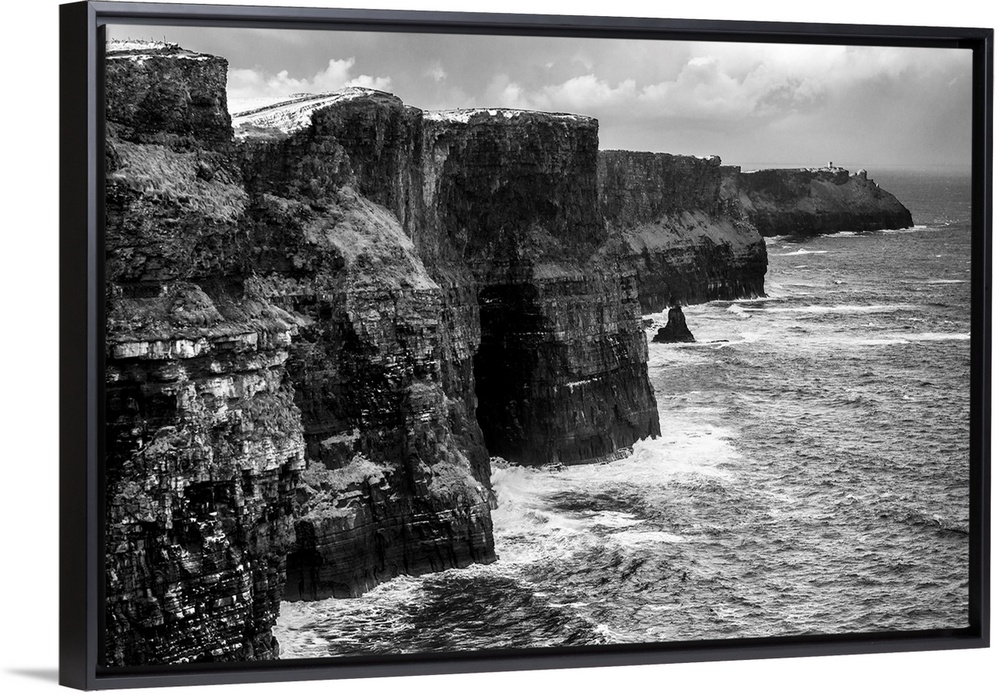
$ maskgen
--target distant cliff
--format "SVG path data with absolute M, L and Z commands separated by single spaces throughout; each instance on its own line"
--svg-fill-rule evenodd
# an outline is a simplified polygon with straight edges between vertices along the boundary
M 767 256 L 764 242 L 754 225 L 742 214 L 725 203 L 721 193 L 723 178 L 720 159 L 645 152 L 601 151 L 598 162 L 601 209 L 609 227 L 620 234 L 624 248 L 623 254 L 636 269 L 640 302 L 645 313 L 660 311 L 674 302 L 695 303 L 711 300 L 763 296 Z
M 846 169 L 835 167 L 804 169 L 771 169 L 741 173 L 738 167 L 729 167 L 722 188 L 722 197 L 732 208 L 745 216 L 764 236 L 796 234 L 807 235 L 838 231 L 859 231 L 906 228 L 913 225 L 911 214 L 894 196 L 870 179 L 864 169 L 852 175 Z

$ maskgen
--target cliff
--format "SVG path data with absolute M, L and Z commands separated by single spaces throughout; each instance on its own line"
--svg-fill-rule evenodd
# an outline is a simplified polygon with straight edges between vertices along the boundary
M 137 111 L 114 100 L 131 94 L 145 100 L 144 92 L 127 89 L 117 81 L 130 70 L 110 68 L 106 204 L 106 455 L 105 459 L 106 643 L 103 660 L 108 665 L 240 660 L 276 657 L 277 646 L 270 631 L 284 586 L 284 565 L 292 530 L 294 485 L 306 459 L 298 407 L 285 373 L 291 344 L 303 321 L 269 302 L 253 285 L 245 261 L 243 219 L 249 202 L 238 167 L 211 149 L 228 126 L 228 115 L 164 125 L 185 135 L 180 149 L 148 140 L 175 141 L 135 117 Z M 196 94 L 207 84 L 225 84 L 225 61 L 181 57 L 176 64 L 159 53 L 145 61 L 134 55 L 120 65 L 135 65 L 149 81 L 152 60 L 172 65 L 170 92 Z
M 658 433 L 654 398 L 645 373 L 646 349 L 631 270 L 597 255 L 608 235 L 599 213 L 596 176 L 597 122 L 585 117 L 506 110 L 480 110 L 422 113 L 388 94 L 355 89 L 324 98 L 309 127 L 277 142 L 251 119 L 243 125 L 248 145 L 258 185 L 310 197 L 346 184 L 395 213 L 434 280 L 453 292 L 445 307 L 455 315 L 442 325 L 455 327 L 447 343 L 457 346 L 455 358 L 443 360 L 451 398 L 466 403 L 469 420 L 476 414 L 489 452 L 523 463 L 576 462 L 607 456 L 641 438 Z M 263 122 L 290 122 L 271 111 L 254 115 Z M 577 413 L 586 406 L 591 414 L 582 421 Z
M 448 358 L 471 336 L 444 327 L 453 310 L 444 307 L 448 292 L 433 280 L 394 215 L 344 186 L 305 202 L 268 194 L 257 196 L 249 232 L 256 253 L 252 260 L 262 292 L 272 301 L 305 320 L 293 344 L 287 369 L 299 409 L 310 466 L 296 495 L 295 541 L 289 552 L 285 596 L 291 600 L 355 595 L 399 573 L 414 574 L 494 560 L 487 455 L 475 419 L 468 416 L 469 407 L 446 376 Z
M 839 231 L 859 231 L 906 228 L 913 224 L 910 212 L 892 195 L 870 179 L 863 169 L 852 175 L 846 169 L 835 167 L 804 169 L 776 169 L 742 172 L 735 166 L 728 171 L 722 191 L 723 198 L 734 210 L 743 215 L 765 236 L 796 234 L 807 235 Z
M 146 41 L 110 42 L 106 55 L 105 65 L 106 117 L 117 125 L 124 137 L 144 141 L 170 140 L 176 143 L 188 138 L 202 148 L 228 142 L 232 137 L 231 119 L 227 108 L 226 87 L 228 62 L 220 57 L 188 51 L 174 44 Z
M 106 642 L 104 661 L 108 666 L 274 658 L 278 649 L 270 632 L 282 598 L 356 594 L 397 573 L 418 573 L 493 559 L 487 453 L 475 419 L 471 364 L 478 337 L 460 306 L 445 306 L 446 297 L 464 296 L 459 289 L 434 283 L 394 215 L 342 185 L 317 195 L 282 196 L 263 191 L 244 175 L 247 162 L 218 139 L 219 123 L 170 121 L 165 131 L 136 127 L 133 108 L 109 102 L 106 209 L 107 291 Z M 225 85 L 225 62 L 200 61 L 217 67 L 213 75 L 170 68 L 171 91 L 197 94 L 206 84 Z M 114 82 L 125 70 L 108 73 L 112 100 L 132 93 Z M 122 63 L 149 71 L 149 60 Z M 448 396 L 466 387 L 464 400 Z
M 692 303 L 721 299 L 763 296 L 767 259 L 764 242 L 754 225 L 726 204 L 722 196 L 723 168 L 718 157 L 704 158 L 655 153 L 610 150 L 599 152 L 598 165 L 601 209 L 608 226 L 620 235 L 620 247 L 608 252 L 624 255 L 636 269 L 640 305 L 645 313 L 660 311 L 675 302 Z
M 106 231 L 107 396 L 106 521 L 107 666 L 260 659 L 277 655 L 271 630 L 280 600 L 355 595 L 394 575 L 430 571 L 494 560 L 488 456 L 493 452 L 529 464 L 605 457 L 660 429 L 648 379 L 634 273 L 600 256 L 609 238 L 597 206 L 597 122 L 574 116 L 497 111 L 426 114 L 378 91 L 349 89 L 303 118 L 239 124 L 237 143 L 224 107 L 225 61 L 162 44 L 109 46 Z
M 428 226 L 436 229 L 448 256 L 458 255 L 470 269 L 477 283 L 482 341 L 474 360 L 479 419 L 490 453 L 523 463 L 580 462 L 609 455 L 641 438 L 659 434 L 655 401 L 646 373 L 646 343 L 640 324 L 635 281 L 630 267 L 600 258 L 599 251 L 609 236 L 599 212 L 596 166 L 598 137 L 596 120 L 587 117 L 508 110 L 476 110 L 425 114 L 423 131 L 424 177 Z
M 109 46 L 107 79 L 106 300 L 106 665 L 269 659 L 277 654 L 271 629 L 281 600 L 354 596 L 398 574 L 416 574 L 494 560 L 489 455 L 527 464 L 587 462 L 613 456 L 639 439 L 660 434 L 640 314 L 674 303 L 762 294 L 767 252 L 755 225 L 795 213 L 816 187 L 843 186 L 838 176 L 774 190 L 714 159 L 598 150 L 598 122 L 588 117 L 501 109 L 424 112 L 380 91 L 357 89 L 296 99 L 231 120 L 225 108 L 225 61 L 164 44 L 133 43 Z

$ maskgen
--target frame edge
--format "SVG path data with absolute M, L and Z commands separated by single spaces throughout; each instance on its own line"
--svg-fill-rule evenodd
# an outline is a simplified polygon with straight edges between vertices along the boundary
M 401 664 L 361 675 L 350 667 L 310 668 L 299 664 L 286 668 L 219 670 L 209 672 L 132 675 L 99 673 L 97 646 L 97 563 L 99 559 L 97 490 L 96 427 L 97 360 L 96 319 L 100 298 L 96 282 L 99 203 L 98 90 L 95 59 L 98 23 L 150 9 L 152 19 L 159 8 L 176 8 L 190 18 L 196 5 L 148 5 L 141 3 L 76 2 L 60 6 L 60 260 L 60 360 L 60 484 L 60 572 L 59 683 L 83 690 L 127 687 L 293 681 L 370 676 L 393 676 L 740 659 L 773 658 L 984 647 L 989 647 L 990 400 L 990 347 L 992 194 L 993 29 L 948 28 L 951 40 L 973 42 L 982 53 L 975 90 L 982 89 L 983 102 L 974 131 L 973 178 L 980 173 L 981 224 L 983 257 L 980 265 L 984 293 L 977 314 L 981 319 L 984 381 L 976 386 L 981 426 L 980 493 L 972 498 L 985 531 L 978 548 L 983 560 L 977 571 L 970 612 L 979 615 L 978 634 L 963 645 L 933 643 L 885 643 L 887 647 L 829 644 L 806 646 L 801 652 L 775 643 L 761 647 L 739 646 L 740 654 L 687 652 L 676 659 L 664 651 L 653 660 L 647 655 L 614 654 L 608 663 L 601 655 L 574 658 L 558 655 L 512 660 L 472 659 L 462 662 Z M 470 17 L 465 13 L 451 13 L 303 8 L 284 8 L 291 12 L 303 9 L 344 20 L 353 12 L 370 20 L 381 13 L 386 24 L 417 18 L 439 25 L 441 15 Z M 254 9 L 247 6 L 205 6 L 204 20 L 220 19 L 210 13 L 223 7 L 223 15 Z M 683 31 L 697 31 L 720 22 L 684 20 L 673 25 Z M 813 31 L 838 30 L 837 39 L 853 34 L 852 25 L 810 25 Z M 745 23 L 760 31 L 779 26 L 793 33 L 802 30 L 801 24 Z M 928 28 L 883 26 L 926 41 Z M 504 15 L 482 13 L 471 23 L 487 25 Z M 553 15 L 537 15 L 538 25 L 552 27 Z M 581 26 L 568 20 L 606 18 L 558 17 L 580 30 Z M 87 104 L 86 117 L 80 117 L 80 104 Z
M 95 305 L 91 272 L 96 257 L 92 243 L 96 236 L 97 211 L 94 204 L 96 193 L 96 71 L 94 63 L 96 32 L 96 13 L 89 2 L 78 2 L 59 6 L 60 53 L 59 114 L 59 262 L 60 268 L 59 307 L 59 504 L 59 684 L 78 689 L 94 689 L 96 666 L 95 631 L 96 603 L 96 481 L 91 433 L 96 426 L 92 404 L 93 387 L 98 375 L 94 372 L 91 315 Z M 81 118 L 81 106 L 87 108 Z

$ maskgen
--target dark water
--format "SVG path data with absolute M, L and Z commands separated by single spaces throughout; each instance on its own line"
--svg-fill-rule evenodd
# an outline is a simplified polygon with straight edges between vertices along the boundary
M 770 239 L 767 299 L 689 306 L 686 315 L 698 345 L 650 345 L 650 375 L 658 400 L 663 436 L 636 444 L 632 457 L 605 464 L 552 469 L 528 469 L 498 465 L 493 473 L 500 506 L 494 515 L 499 562 L 427 576 L 394 580 L 357 599 L 285 604 L 276 631 L 284 657 L 521 647 L 960 627 L 967 626 L 970 277 L 968 178 L 909 173 L 874 176 L 914 212 L 916 229 L 899 232 L 840 233 L 813 239 Z

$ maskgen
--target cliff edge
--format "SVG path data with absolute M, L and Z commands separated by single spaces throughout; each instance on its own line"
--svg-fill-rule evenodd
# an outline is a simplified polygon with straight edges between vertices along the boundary
M 610 150 L 599 152 L 598 167 L 601 208 L 608 227 L 614 231 L 620 245 L 610 252 L 621 254 L 636 271 L 640 303 L 645 314 L 661 311 L 675 301 L 691 304 L 720 299 L 750 298 L 764 295 L 764 278 L 767 268 L 767 256 L 764 242 L 754 225 L 726 204 L 722 196 L 723 168 L 719 157 L 699 157 L 657 153 Z
M 763 236 L 788 235 L 810 235 L 840 231 L 863 231 L 906 228 L 913 226 L 911 213 L 891 194 L 869 178 L 865 169 L 852 174 L 844 168 L 831 166 L 820 168 L 784 169 L 769 169 L 742 173 L 738 167 L 729 167 L 722 189 L 722 197 L 733 209 L 747 218 Z

